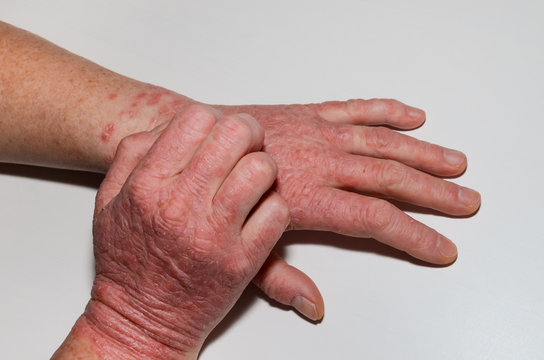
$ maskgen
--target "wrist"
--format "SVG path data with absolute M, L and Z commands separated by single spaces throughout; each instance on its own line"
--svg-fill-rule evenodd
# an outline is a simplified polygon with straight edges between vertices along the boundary
M 138 132 L 148 131 L 165 122 L 169 122 L 176 113 L 196 102 L 189 98 L 169 90 L 156 86 L 139 82 L 131 83 L 125 87 L 109 91 L 104 100 L 113 110 L 109 112 L 116 114 L 111 120 L 105 122 L 95 135 L 97 139 L 98 147 L 101 151 L 99 170 L 106 172 L 111 164 L 120 141 L 125 137 Z
M 151 296 L 140 295 L 136 297 L 127 293 L 125 289 L 107 280 L 95 280 L 92 293 L 92 297 L 87 306 L 84 313 L 78 321 L 83 324 L 81 333 L 90 339 L 99 348 L 101 357 L 109 359 L 123 359 L 127 358 L 140 359 L 196 359 L 206 336 L 201 331 L 190 325 L 190 321 L 182 321 L 185 317 L 190 319 L 190 314 L 180 314 L 180 309 L 172 309 L 163 303 L 152 300 Z

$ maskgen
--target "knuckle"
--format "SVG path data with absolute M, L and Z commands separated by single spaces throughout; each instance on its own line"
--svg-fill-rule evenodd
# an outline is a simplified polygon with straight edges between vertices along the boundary
M 390 116 L 394 116 L 397 115 L 401 113 L 401 106 L 400 102 L 397 101 L 393 99 L 384 99 L 383 101 L 382 99 L 383 105 L 384 105 L 386 114 Z
M 391 225 L 393 212 L 390 204 L 383 200 L 378 200 L 370 206 L 364 208 L 362 212 L 363 222 L 369 230 L 373 233 L 380 233 L 386 231 L 389 226 Z
M 193 131 L 194 133 L 198 134 L 203 132 L 208 133 L 217 121 L 217 115 L 211 109 L 206 106 L 199 104 L 195 104 L 188 108 L 185 113 L 180 119 L 180 124 L 186 121 L 188 129 Z
M 256 128 L 261 127 L 260 123 L 252 116 L 250 114 L 246 113 L 239 113 L 235 115 L 234 116 L 234 117 L 245 122 L 251 126 L 252 127 Z
M 382 153 L 388 150 L 393 146 L 394 142 L 392 131 L 386 128 L 381 127 L 374 128 L 366 134 L 366 142 L 367 146 L 376 150 Z
M 236 143 L 248 143 L 252 136 L 252 130 L 249 124 L 245 121 L 235 116 L 227 116 L 222 122 L 221 120 L 219 128 L 221 135 L 229 140 L 229 142 Z
M 122 139 L 119 144 L 118 147 L 118 152 L 123 152 L 128 150 L 132 145 L 135 141 L 136 134 L 133 134 Z
M 363 113 L 366 111 L 368 102 L 367 100 L 359 99 L 348 99 L 344 104 L 345 107 L 349 115 L 350 114 Z
M 399 163 L 395 161 L 389 160 L 385 160 L 384 162 L 379 164 L 377 179 L 377 183 L 380 189 L 385 192 L 390 192 L 396 190 L 400 187 L 406 183 L 407 172 L 404 166 Z
M 124 189 L 127 198 L 132 207 L 140 211 L 146 211 L 152 206 L 151 201 L 153 197 L 151 189 L 147 186 L 146 182 L 139 177 L 131 177 L 127 183 L 127 185 Z
M 198 118 L 215 117 L 216 114 L 213 109 L 208 106 L 201 104 L 192 104 L 187 108 L 186 113 L 190 115 L 194 116 Z
M 253 176 L 275 177 L 277 174 L 277 168 L 276 164 L 269 155 L 263 152 L 256 152 L 248 154 L 244 157 L 245 165 Z
M 134 152 L 134 148 L 139 148 L 141 144 L 145 142 L 152 135 L 148 132 L 141 132 L 139 133 L 132 134 L 122 139 L 118 145 L 117 152 L 121 154 L 125 154 L 130 152 Z
M 354 127 L 350 125 L 338 124 L 326 124 L 321 124 L 316 128 L 319 132 L 321 138 L 330 143 L 348 144 L 353 141 L 354 137 L 358 137 L 358 134 Z

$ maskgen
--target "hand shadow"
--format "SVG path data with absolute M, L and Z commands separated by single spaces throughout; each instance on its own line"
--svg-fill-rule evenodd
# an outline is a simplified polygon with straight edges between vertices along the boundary
M 48 182 L 54 182 L 97 190 L 105 176 L 103 174 L 79 171 L 33 166 L 16 164 L 0 163 L 0 175 L 5 175 L 24 178 L 31 178 Z M 95 270 L 94 263 L 94 258 L 91 251 L 91 257 L 88 262 L 89 269 L 87 273 L 89 274 L 88 282 L 90 287 L 94 279 Z M 85 240 L 92 245 L 92 236 L 89 232 L 88 238 Z
M 391 257 L 403 261 L 409 262 L 417 266 L 434 267 L 443 267 L 448 265 L 436 265 L 425 262 L 412 257 L 406 253 L 379 242 L 370 238 L 358 238 L 341 235 L 335 233 L 319 231 L 305 231 L 292 231 L 285 233 L 279 241 L 275 249 L 278 254 L 284 258 L 288 257 L 287 256 L 289 246 L 295 244 L 308 244 L 328 246 L 354 251 L 369 253 L 373 253 L 382 256 Z M 268 302 L 270 306 L 283 311 L 292 311 L 303 319 L 307 321 L 310 320 L 295 312 L 292 307 L 281 304 L 269 298 L 254 285 L 250 284 L 233 308 L 209 335 L 204 344 L 201 353 L 203 353 L 207 347 L 222 336 L 226 330 L 230 328 L 253 306 L 261 299 Z M 309 321 L 318 325 L 319 321 L 315 322 Z
M 97 189 L 104 178 L 104 174 L 93 173 L 89 172 L 60 169 L 26 165 L 2 163 L 0 163 L 0 174 L 5 175 L 28 178 L 32 178 L 45 181 L 61 183 L 83 187 Z

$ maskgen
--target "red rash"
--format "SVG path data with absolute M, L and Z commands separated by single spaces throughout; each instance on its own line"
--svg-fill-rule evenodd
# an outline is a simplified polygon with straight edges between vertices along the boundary
M 104 129 L 101 135 L 101 139 L 104 143 L 108 141 L 110 138 L 114 130 L 114 125 L 113 123 L 109 123 L 104 126 Z
M 129 120 L 133 120 L 142 116 L 149 116 L 150 120 L 150 126 L 154 127 L 159 124 L 172 119 L 175 114 L 184 106 L 186 99 L 176 94 L 170 92 L 161 88 L 155 88 L 148 92 L 140 92 L 128 98 L 124 108 L 119 113 L 119 120 L 122 122 Z
M 155 94 L 151 94 L 149 99 L 148 100 L 146 104 L 149 105 L 154 105 L 158 104 L 160 99 L 162 95 L 161 93 L 157 93 Z

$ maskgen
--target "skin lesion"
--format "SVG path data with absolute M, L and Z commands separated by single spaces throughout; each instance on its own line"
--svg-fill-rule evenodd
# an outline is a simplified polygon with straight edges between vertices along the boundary
M 102 132 L 100 138 L 103 143 L 107 143 L 110 139 L 115 129 L 115 125 L 112 123 L 107 123 L 104 127 Z
M 170 121 L 178 111 L 187 105 L 195 102 L 190 99 L 169 90 L 156 86 L 148 85 L 149 88 L 144 91 L 141 91 L 127 98 L 123 107 L 119 112 L 119 120 L 123 121 L 132 120 L 137 120 L 141 118 L 150 119 L 149 124 L 150 129 L 166 121 Z M 117 99 L 116 93 L 112 93 L 108 95 L 108 100 L 113 100 Z

